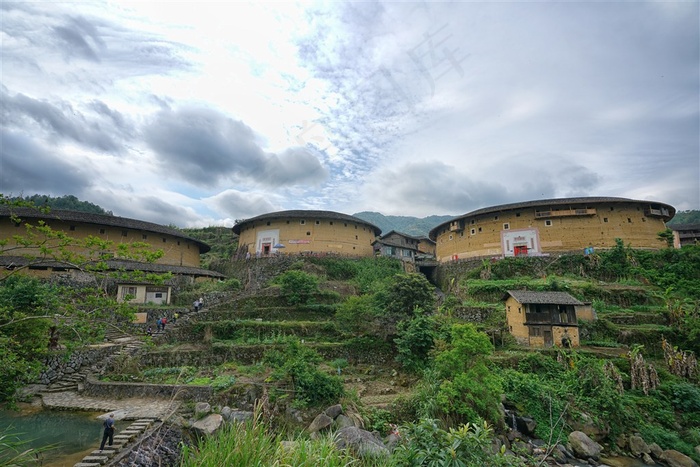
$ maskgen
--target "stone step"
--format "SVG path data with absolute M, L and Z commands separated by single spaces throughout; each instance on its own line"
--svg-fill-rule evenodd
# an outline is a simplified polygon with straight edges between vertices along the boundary
M 106 463 L 109 459 L 109 457 L 105 455 L 101 455 L 95 456 L 90 455 L 83 458 L 82 462 L 87 463 L 97 463 L 98 465 L 102 465 Z
M 132 440 L 136 436 L 134 435 L 125 435 L 120 433 L 119 435 L 115 435 L 114 438 L 114 442 L 121 441 L 125 443 L 127 443 Z
M 72 385 L 68 385 L 57 387 L 50 387 L 43 390 L 43 392 L 48 393 L 53 393 L 71 391 L 77 391 L 79 385 L 75 384 L 70 384 Z
M 74 467 L 98 467 L 102 464 L 96 463 L 92 463 L 80 462 L 75 464 L 74 463 Z
M 127 428 L 127 429 L 120 431 L 119 434 L 124 436 L 128 436 L 135 437 L 141 434 L 143 430 L 134 430 Z
M 98 450 L 95 450 L 90 453 L 89 456 L 104 456 L 111 457 L 115 455 L 117 451 L 117 450 L 114 449 L 114 446 L 112 446 L 108 448 L 106 446 L 102 451 Z
M 141 424 L 133 424 L 126 428 L 126 430 L 133 430 L 141 432 L 146 431 L 144 430 L 148 429 L 149 425 Z

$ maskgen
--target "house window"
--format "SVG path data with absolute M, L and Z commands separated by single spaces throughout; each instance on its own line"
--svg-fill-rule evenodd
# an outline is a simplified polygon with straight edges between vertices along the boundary
M 604 223 L 607 223 L 608 222 L 608 218 L 606 216 L 603 220 Z
M 478 232 L 482 232 L 482 227 L 479 227 L 478 230 Z
M 476 231 L 476 229 L 472 228 L 470 232 L 472 234 L 470 235 L 475 235 Z
M 333 221 L 331 221 L 330 220 L 329 225 L 333 225 Z
M 358 236 L 356 235 L 355 234 L 355 239 L 358 240 Z
M 347 223 L 344 223 L 344 227 L 347 227 Z
M 269 221 L 265 224 L 268 226 L 270 226 L 270 221 Z
M 499 216 L 497 214 L 495 217 L 494 215 L 494 220 L 498 220 Z
M 449 240 L 453 240 L 453 235 L 449 235 Z
M 632 222 L 631 218 L 627 218 L 628 223 L 632 223 Z
M 552 221 L 550 220 L 545 220 L 545 226 L 550 226 L 552 225 Z
M 517 214 L 516 212 L 516 217 L 520 217 L 521 214 L 518 212 Z
M 128 236 L 128 232 L 127 230 L 123 230 L 122 229 L 121 234 L 123 237 L 127 237 Z
M 286 224 L 290 224 L 290 221 L 288 220 L 287 219 Z
M 75 225 L 71 225 L 69 229 L 71 231 L 75 231 L 76 228 Z
M 642 222 L 646 222 L 646 219 L 644 218 L 642 218 Z
M 610 211 L 614 211 L 614 209 L 611 205 L 610 210 Z
M 182 243 L 179 241 L 177 241 L 177 245 L 180 245 Z
M 132 296 L 136 296 L 137 294 L 137 289 L 134 285 L 134 287 L 130 286 L 124 286 L 126 287 L 122 287 L 122 298 L 124 298 L 129 295 Z
M 148 236 L 147 234 L 142 234 L 142 239 L 145 240 L 149 237 Z
M 167 240 L 164 236 L 162 239 L 163 244 L 164 243 L 168 242 L 167 241 Z
M 318 220 L 316 220 L 315 223 L 316 225 L 320 225 L 320 221 Z
M 306 233 L 307 236 L 310 236 L 311 234 L 310 230 L 309 232 L 308 230 Z
M 305 220 L 300 220 L 300 225 L 305 225 Z
M 509 230 L 509 223 L 504 223 L 503 225 L 503 229 L 505 230 Z
M 155 298 L 162 298 L 163 296 L 164 295 L 160 292 L 156 293 L 155 294 Z
M 476 224 L 475 223 L 475 219 L 472 219 L 471 222 L 472 225 Z
M 105 234 L 105 229 L 99 229 L 99 233 L 101 234 Z

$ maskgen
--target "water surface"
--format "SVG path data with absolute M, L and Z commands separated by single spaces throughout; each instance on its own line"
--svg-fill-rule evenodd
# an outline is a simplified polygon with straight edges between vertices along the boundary
M 102 413 L 60 411 L 50 410 L 26 410 L 17 411 L 0 410 L 0 434 L 12 433 L 17 438 L 25 442 L 24 448 L 45 448 L 51 445 L 51 449 L 42 454 L 45 466 L 60 467 L 64 465 L 72 467 L 78 460 L 93 450 L 98 449 L 102 434 L 102 422 L 95 418 Z

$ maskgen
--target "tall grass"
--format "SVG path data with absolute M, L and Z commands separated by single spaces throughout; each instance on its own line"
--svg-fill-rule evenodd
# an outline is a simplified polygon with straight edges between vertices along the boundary
M 204 439 L 197 448 L 183 446 L 181 467 L 210 467 L 233 466 L 260 467 L 343 467 L 347 466 L 368 467 L 388 464 L 372 461 L 364 461 L 353 457 L 349 452 L 337 450 L 331 437 L 324 437 L 314 440 L 306 439 L 299 437 L 290 442 L 283 442 L 283 436 L 274 433 L 257 418 L 243 424 L 239 423 L 227 424 L 217 435 Z

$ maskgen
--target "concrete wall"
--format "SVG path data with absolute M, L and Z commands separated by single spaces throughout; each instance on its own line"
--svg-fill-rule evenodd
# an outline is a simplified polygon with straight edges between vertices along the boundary
M 659 249 L 665 247 L 665 243 L 658 240 L 657 234 L 666 228 L 662 217 L 645 216 L 645 202 L 608 202 L 582 203 L 590 208 L 591 215 L 556 217 L 536 217 L 537 207 L 524 208 L 463 218 L 459 220 L 461 230 L 450 231 L 450 223 L 444 225 L 436 234 L 436 257 L 441 262 L 475 257 L 502 256 L 506 254 L 503 241 L 503 234 L 510 231 L 535 232 L 537 236 L 536 243 L 540 254 L 571 252 L 583 252 L 584 248 L 607 249 L 615 247 L 615 238 L 620 238 L 634 248 L 647 249 Z

